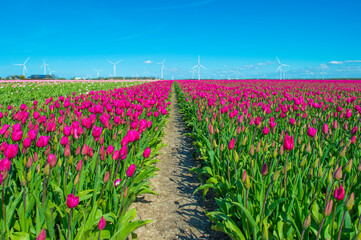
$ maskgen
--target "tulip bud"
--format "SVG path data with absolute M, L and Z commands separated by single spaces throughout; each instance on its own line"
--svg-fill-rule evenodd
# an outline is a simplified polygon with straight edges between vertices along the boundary
M 44 229 L 42 229 L 40 233 L 37 237 L 36 240 L 45 240 L 46 238 L 46 230 Z
M 83 165 L 83 161 L 81 160 L 80 160 L 77 165 L 76 167 L 76 171 L 79 172 L 81 171 Z
M 263 176 L 267 175 L 268 170 L 267 163 L 266 163 L 262 166 L 261 173 Z
M 243 140 L 241 145 L 244 146 L 246 145 L 247 141 L 247 136 L 245 136 Z
M 51 152 L 50 146 L 49 144 L 45 151 L 45 155 L 48 156 L 49 156 Z
M 345 146 L 341 152 L 340 151 L 339 157 L 342 157 L 340 158 L 345 157 L 347 146 Z
M 281 171 L 278 171 L 274 173 L 272 177 L 272 181 L 275 182 L 278 178 L 280 174 Z
M 80 153 L 80 149 L 81 151 L 80 146 L 78 146 L 75 152 L 75 154 L 77 157 Z
M 234 160 L 237 164 L 238 163 L 239 157 L 237 151 L 234 150 L 233 152 Z
M 279 150 L 279 155 L 282 156 L 283 156 L 284 152 L 284 149 L 282 145 L 281 146 Z
M 44 170 L 44 175 L 49 176 L 50 172 L 50 167 L 48 163 L 46 163 Z
M 350 159 L 347 163 L 344 169 L 345 172 L 350 173 L 351 171 L 351 170 L 353 163 L 353 159 Z
M 78 182 L 80 177 L 80 173 L 78 173 L 75 178 L 74 182 L 74 186 L 77 185 Z
M 342 177 L 342 166 L 340 166 L 334 173 L 333 177 L 337 180 L 340 180 Z
M 303 222 L 303 229 L 308 229 L 310 225 L 311 221 L 311 213 L 309 213 L 309 214 L 305 219 Z
M 247 173 L 245 169 L 242 174 L 242 179 L 241 177 L 242 183 L 245 183 L 245 179 L 246 181 Z
M 35 163 L 39 160 L 39 157 L 37 153 L 35 151 L 34 156 L 34 158 L 33 159 Z
M 250 147 L 249 154 L 252 156 L 254 156 L 254 147 L 252 143 Z
M 248 175 L 247 175 L 245 180 L 244 185 L 247 190 L 249 189 L 251 185 L 250 184 L 250 179 Z
M 318 173 L 317 176 L 318 178 L 322 178 L 323 174 L 322 166 L 321 165 L 318 169 Z
M 104 229 L 106 225 L 106 221 L 103 216 L 102 216 L 98 224 L 98 230 L 100 231 Z
M 352 192 L 350 196 L 345 203 L 345 207 L 347 211 L 349 211 L 353 208 L 354 204 L 354 193 Z
M 325 218 L 330 216 L 332 212 L 333 204 L 333 200 L 331 199 L 332 200 L 328 201 L 323 211 L 323 215 Z
M 278 150 L 277 147 L 276 147 L 273 152 L 273 158 L 277 158 L 278 154 Z
M 20 182 L 23 187 L 27 186 L 26 185 L 26 181 L 23 175 L 22 174 Z
M 108 170 L 104 176 L 103 181 L 105 183 L 107 183 L 109 180 L 110 174 Z
M 31 156 L 30 157 L 29 155 L 28 160 L 26 164 L 26 167 L 29 169 L 32 167 L 33 163 Z
M 255 150 L 257 154 L 258 153 L 260 152 L 260 150 L 262 141 L 260 141 L 257 145 Z
M 311 147 L 310 142 L 309 140 L 306 148 L 306 152 L 310 154 L 311 152 Z
M 299 167 L 304 167 L 307 162 L 307 155 L 305 155 L 299 165 L 301 166 Z
M 30 182 L 32 178 L 32 172 L 30 171 L 28 171 L 26 179 L 29 183 Z

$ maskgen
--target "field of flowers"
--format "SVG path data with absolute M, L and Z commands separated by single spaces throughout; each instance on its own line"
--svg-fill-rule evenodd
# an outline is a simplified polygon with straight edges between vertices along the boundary
M 135 209 L 129 209 L 130 204 L 134 201 L 137 195 L 148 193 L 153 194 L 148 179 L 156 174 L 155 157 L 163 144 L 161 140 L 163 134 L 162 130 L 167 120 L 171 93 L 172 82 L 161 82 L 147 83 L 140 85 L 136 83 L 52 83 L 0 84 L 0 189 L 1 193 L 0 222 L 0 239 L 125 239 L 131 235 L 136 238 L 131 232 L 150 221 L 134 220 L 136 213 Z
M 46 98 L 57 98 L 60 96 L 66 96 L 74 93 L 76 95 L 84 94 L 88 94 L 90 91 L 94 91 L 111 89 L 130 86 L 136 84 L 140 84 L 140 82 L 127 82 L 123 83 L 115 82 L 100 82 L 92 81 L 66 82 L 62 81 L 56 82 L 38 81 L 40 82 L 0 82 L 0 95 L 1 97 L 0 104 L 4 106 L 13 105 L 17 106 L 21 104 L 26 104 L 31 105 L 33 101 L 37 101 L 42 100 Z
M 214 224 L 214 229 L 225 232 L 233 239 L 361 239 L 361 177 L 360 146 L 361 83 L 353 81 L 178 81 L 175 85 L 182 112 L 188 125 L 192 130 L 191 134 L 198 152 L 196 157 L 202 158 L 202 166 L 193 169 L 204 183 L 196 190 L 203 192 L 204 197 L 211 188 L 214 193 L 218 209 L 207 214 Z

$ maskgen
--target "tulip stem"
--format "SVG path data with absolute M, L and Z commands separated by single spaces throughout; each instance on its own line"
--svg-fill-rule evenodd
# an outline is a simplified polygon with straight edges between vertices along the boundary
M 325 221 L 325 216 L 322 220 L 321 225 L 320 223 L 320 227 L 317 234 L 316 240 L 318 240 L 323 226 Z
M 333 239 L 334 228 L 333 225 L 335 219 L 336 211 L 338 203 L 336 202 L 334 210 L 332 219 L 331 224 L 331 239 Z
M 303 239 L 306 229 L 303 229 L 300 240 L 304 240 Z
M 123 195 L 124 189 L 127 183 L 128 178 L 127 178 L 123 186 L 123 187 L 119 200 L 123 197 L 122 202 L 120 208 L 119 214 L 118 215 L 118 219 L 119 219 L 121 214 L 124 201 L 125 197 Z
M 345 219 L 347 211 L 345 211 L 343 215 L 343 216 L 340 227 L 338 235 L 338 238 L 336 239 L 340 240 L 343 226 Z
M 70 239 L 69 238 L 70 231 L 71 225 L 71 221 L 73 210 L 74 209 L 71 209 L 69 217 L 68 227 L 68 231 L 66 240 Z
M 99 231 L 98 240 L 100 240 L 101 230 Z
M 7 232 L 7 226 L 6 215 L 5 200 L 4 195 L 5 197 L 5 184 L 4 182 L 2 189 L 2 208 L 3 216 L 5 231 L 6 234 Z
M 260 232 L 262 232 L 263 221 L 263 217 L 266 203 L 269 192 L 270 189 L 273 183 L 274 182 L 271 182 L 268 187 L 266 193 L 262 208 L 262 210 L 260 222 Z

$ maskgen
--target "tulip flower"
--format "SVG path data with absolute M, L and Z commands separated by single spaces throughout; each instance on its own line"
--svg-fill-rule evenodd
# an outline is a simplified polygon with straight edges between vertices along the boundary
M 263 134 L 266 135 L 269 133 L 270 130 L 266 125 L 263 129 Z
M 328 133 L 328 128 L 329 128 L 326 122 L 323 126 L 322 131 L 325 135 L 326 134 Z
M 5 151 L 4 154 L 8 159 L 12 159 L 16 157 L 18 153 L 19 148 L 18 145 L 19 144 L 12 144 L 8 146 Z
M 342 185 L 338 188 L 336 187 L 334 191 L 334 198 L 339 201 L 342 201 L 344 199 L 345 195 L 345 191 Z
M 132 177 L 135 171 L 135 164 L 131 164 L 133 165 L 130 165 L 126 171 L 126 175 L 129 177 Z
M 114 186 L 117 188 L 120 184 L 121 183 L 121 179 L 116 179 L 114 182 Z M 106 180 L 108 180 L 107 178 Z M 105 177 L 104 176 L 104 178 L 105 178 Z
M 51 168 L 54 168 L 55 167 L 57 162 L 57 158 L 56 155 L 52 154 L 49 154 L 48 158 L 47 159 L 49 164 Z
M 267 175 L 268 170 L 267 163 L 266 163 L 262 166 L 261 173 L 263 176 Z
M 148 147 L 144 150 L 143 155 L 144 158 L 149 158 L 149 157 L 151 153 L 151 149 Z
M 307 135 L 310 137 L 314 137 L 316 134 L 317 133 L 317 129 L 310 127 L 309 128 L 307 132 Z
M 228 149 L 231 150 L 234 148 L 235 144 L 235 140 L 236 139 L 232 138 L 228 146 Z
M 79 196 L 74 196 L 73 194 L 69 194 L 67 197 L 67 207 L 71 209 L 72 209 L 78 206 L 79 202 Z
M 46 230 L 44 229 L 42 229 L 40 233 L 37 237 L 36 240 L 45 240 L 46 238 Z
M 296 121 L 294 118 L 290 118 L 290 122 L 289 120 L 290 125 L 294 125 Z
M 289 151 L 291 151 L 294 147 L 294 137 L 292 136 L 290 136 L 286 133 L 283 146 L 284 150 Z
M 106 225 L 106 221 L 103 216 L 102 216 L 98 224 L 98 230 L 100 231 L 104 229 Z

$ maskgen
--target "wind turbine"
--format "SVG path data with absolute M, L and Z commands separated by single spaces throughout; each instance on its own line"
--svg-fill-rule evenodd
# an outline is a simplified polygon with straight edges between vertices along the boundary
M 192 79 L 194 79 L 194 74 L 196 71 L 193 67 L 191 71 L 190 71 L 192 75 Z
M 287 67 L 290 65 L 282 64 L 278 58 L 277 56 L 276 58 L 278 62 L 279 66 L 276 72 L 280 71 L 280 80 L 282 80 L 282 67 Z
M 198 56 L 198 64 L 191 69 L 199 68 L 198 69 L 198 80 L 200 80 L 200 68 L 202 68 L 206 70 L 207 70 L 205 67 L 200 64 L 200 56 Z
M 48 63 L 47 65 L 44 59 L 43 61 L 43 65 L 39 66 L 42 68 L 43 66 L 44 70 L 44 75 L 46 75 L 46 67 L 48 66 L 49 67 Z
M 143 75 L 144 73 L 145 78 L 146 77 L 148 76 L 146 75 L 150 73 L 146 70 L 146 66 L 144 69 Z
M 97 78 L 99 78 L 99 73 L 104 70 L 100 70 L 94 69 L 97 73 Z
M 26 66 L 27 61 L 31 58 L 29 56 L 26 61 L 22 64 L 13 64 L 19 66 L 23 66 L 23 75 L 25 78 L 25 72 L 28 72 Z
M 165 59 L 160 63 L 156 63 L 159 64 L 161 65 L 161 79 L 163 79 L 164 67 L 164 63 L 166 59 Z
M 114 68 L 114 76 L 113 76 L 115 79 L 116 75 L 116 65 L 122 60 L 117 61 L 119 62 L 113 63 L 112 61 L 108 60 L 107 61 L 112 64 L 113 64 Z
M 324 65 L 321 65 L 322 69 L 322 73 L 323 79 L 324 80 L 325 73 L 324 69 Z

